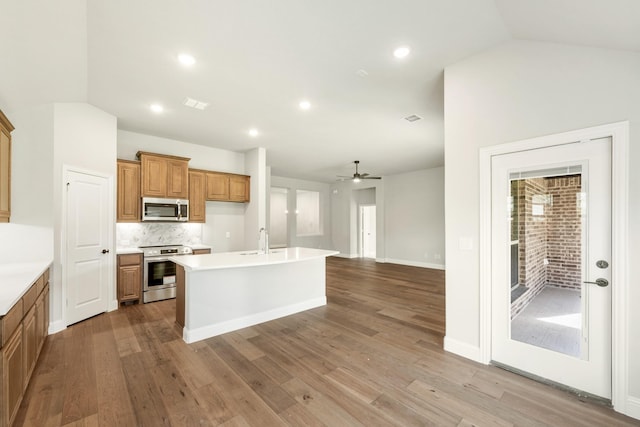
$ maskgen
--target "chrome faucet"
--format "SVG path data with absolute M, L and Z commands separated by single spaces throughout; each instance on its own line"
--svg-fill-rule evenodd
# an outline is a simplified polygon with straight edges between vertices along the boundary
M 259 231 L 258 248 L 258 252 L 261 253 L 268 254 L 269 250 L 269 238 L 268 231 L 263 226 Z M 263 230 L 264 232 L 264 247 L 262 250 L 260 247 L 260 242 L 262 235 Z

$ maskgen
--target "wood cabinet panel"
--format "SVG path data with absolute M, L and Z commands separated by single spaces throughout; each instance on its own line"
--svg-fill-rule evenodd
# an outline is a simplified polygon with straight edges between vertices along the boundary
M 188 163 L 187 161 L 172 159 L 167 159 L 167 184 L 166 197 L 183 199 L 187 199 L 189 196 L 188 167 Z
M 228 174 L 212 172 L 206 172 L 206 199 L 213 201 L 229 201 L 229 176 Z
M 142 280 L 143 268 L 142 264 L 143 260 L 142 254 L 125 254 L 121 255 L 118 255 L 118 271 L 117 279 L 118 297 L 119 303 L 130 301 L 140 301 L 142 292 Z
M 164 197 L 186 199 L 189 197 L 188 162 L 191 159 L 154 153 L 142 152 L 138 152 L 137 155 L 140 159 L 141 163 L 141 183 L 142 181 L 141 194 L 142 197 Z
M 229 183 L 229 200 L 235 202 L 249 202 L 250 198 L 250 177 L 241 175 L 231 175 Z
M 180 265 L 176 265 L 176 323 L 182 327 L 184 327 L 185 323 L 185 291 L 186 283 L 185 272 L 184 267 Z
M 193 252 L 194 255 L 205 254 L 209 254 L 211 253 L 211 249 L 197 249 L 193 250 Z
M 141 167 L 140 162 L 117 160 L 117 222 L 139 222 L 141 218 L 140 179 L 141 181 Z
M 15 129 L 1 110 L 0 112 L 0 222 L 9 222 L 11 207 L 11 132 Z
M 36 334 L 37 352 L 39 354 L 44 344 L 45 339 L 48 333 L 48 284 L 39 295 L 35 305 L 36 325 Z
M 206 184 L 205 171 L 189 170 L 189 222 L 206 222 L 206 217 L 205 190 Z
M 19 326 L 2 349 L 2 407 L 0 411 L 3 426 L 10 426 L 15 418 L 23 396 L 24 386 L 24 371 L 23 338 L 23 329 Z
M 141 193 L 143 197 L 166 197 L 167 173 L 167 166 L 166 159 L 155 156 L 147 155 L 141 157 L 142 187 Z
M 37 338 L 38 336 L 36 314 L 36 308 L 34 304 L 23 319 L 23 366 L 24 372 L 23 376 L 24 382 L 24 386 L 23 390 L 26 390 L 27 385 L 34 368 L 38 353 L 38 345 Z
M 1 342 L 3 347 L 11 336 L 14 330 L 17 328 L 21 321 L 24 313 L 23 308 L 23 301 L 21 298 L 7 313 L 4 317 L 0 319 L 1 323 Z

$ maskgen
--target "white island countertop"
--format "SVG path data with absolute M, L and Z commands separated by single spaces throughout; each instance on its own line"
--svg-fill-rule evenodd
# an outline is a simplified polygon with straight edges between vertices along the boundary
M 51 264 L 53 260 L 44 260 L 42 261 L 26 262 L 7 264 L 0 264 L 0 317 L 4 316 L 15 305 L 31 286 L 45 271 Z
M 326 257 L 339 254 L 338 250 L 336 251 L 297 247 L 287 248 L 271 249 L 268 254 L 260 253 L 255 250 L 207 254 L 191 256 L 175 256 L 170 258 L 170 260 L 182 266 L 188 271 L 196 271 L 220 269 L 237 268 L 287 263 Z

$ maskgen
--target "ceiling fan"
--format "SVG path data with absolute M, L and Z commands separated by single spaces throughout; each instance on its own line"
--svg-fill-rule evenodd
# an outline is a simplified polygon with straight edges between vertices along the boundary
M 382 177 L 376 176 L 370 176 L 370 174 L 366 173 L 361 174 L 358 170 L 359 160 L 357 160 L 353 162 L 355 165 L 355 173 L 351 176 L 338 176 L 338 178 L 344 181 L 345 179 L 349 179 L 356 183 L 360 182 L 360 180 L 367 179 L 382 179 Z

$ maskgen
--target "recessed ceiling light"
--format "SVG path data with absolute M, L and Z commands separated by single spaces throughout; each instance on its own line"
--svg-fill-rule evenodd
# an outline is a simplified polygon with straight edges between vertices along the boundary
M 257 137 L 259 134 L 258 130 L 254 128 L 253 128 L 248 131 L 250 132 L 248 132 L 251 137 Z
M 419 115 L 413 114 L 403 118 L 409 122 L 413 122 L 423 119 Z
M 393 53 L 395 57 L 400 59 L 405 57 L 409 55 L 410 51 L 410 48 L 407 46 L 403 46 L 396 48 Z
M 194 57 L 191 55 L 184 53 L 178 55 L 178 59 L 181 64 L 188 67 L 194 65 L 196 61 Z
M 309 101 L 305 100 L 304 100 L 299 103 L 299 107 L 303 110 L 309 110 L 311 106 L 311 104 Z
M 151 111 L 158 114 L 163 112 L 164 110 L 163 106 L 159 104 L 151 104 L 150 107 Z
M 359 69 L 356 73 L 358 76 L 364 78 L 368 76 L 369 74 L 366 70 L 362 69 Z

